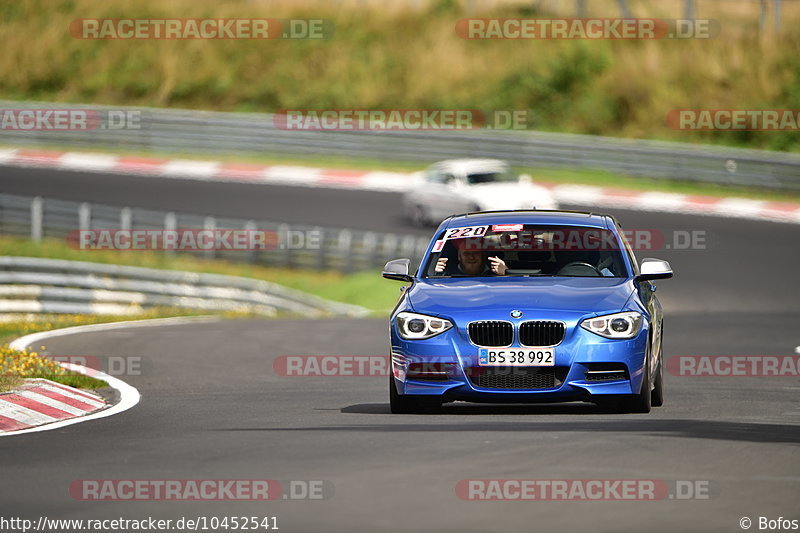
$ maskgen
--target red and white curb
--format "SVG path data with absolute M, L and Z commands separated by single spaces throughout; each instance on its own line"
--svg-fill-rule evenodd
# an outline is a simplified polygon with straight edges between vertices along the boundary
M 406 188 L 409 174 L 393 172 L 374 172 L 278 165 L 268 166 L 254 164 L 211 161 L 154 158 L 134 156 L 121 156 L 97 153 L 61 152 L 34 150 L 0 149 L 0 165 L 26 167 L 45 167 L 76 171 L 130 174 L 152 177 L 191 179 L 206 181 L 229 181 L 247 183 L 283 184 L 295 186 L 323 187 L 395 191 L 401 191 Z
M 207 181 L 234 182 L 401 192 L 410 186 L 412 174 L 395 172 L 365 171 L 277 165 L 267 166 L 254 164 L 125 156 L 111 154 L 12 149 L 0 149 L 0 165 L 23 167 L 43 167 L 77 171 L 114 173 L 159 178 L 174 178 Z M 800 203 L 668 193 L 536 182 L 551 190 L 557 201 L 568 204 L 749 219 L 791 223 L 800 223 Z
M 0 395 L 0 437 L 57 429 L 65 426 L 115 415 L 130 409 L 139 403 L 141 396 L 138 390 L 119 379 L 97 370 L 74 364 L 59 363 L 68 370 L 105 381 L 118 392 L 120 401 L 103 409 L 107 404 L 94 394 L 44 380 L 34 380 L 17 390 Z M 217 317 L 177 317 L 172 318 L 140 320 L 78 326 L 34 333 L 21 337 L 9 344 L 11 349 L 22 350 L 31 345 L 37 345 L 49 338 L 75 334 L 126 328 L 148 327 L 189 323 L 217 321 Z M 99 401 L 103 403 L 93 410 L 83 410 L 84 406 L 77 404 L 93 405 Z M 12 428 L 12 420 L 19 424 Z
M 103 398 L 92 393 L 43 379 L 27 380 L 22 386 L 11 392 L 0 393 L 0 431 L 12 431 L 28 429 L 38 426 L 85 415 L 105 408 L 107 405 Z

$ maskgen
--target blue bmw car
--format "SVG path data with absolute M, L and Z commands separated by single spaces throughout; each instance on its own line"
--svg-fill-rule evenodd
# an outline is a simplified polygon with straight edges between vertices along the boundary
M 388 388 L 392 413 L 411 413 L 431 411 L 450 401 L 519 403 L 587 401 L 628 412 L 647 412 L 663 403 L 662 310 L 652 281 L 673 277 L 668 262 L 649 258 L 639 264 L 617 221 L 612 216 L 581 212 L 529 210 L 470 213 L 449 217 L 438 227 L 416 273 L 410 273 L 408 258 L 388 262 L 382 274 L 385 278 L 408 282 L 390 318 L 391 370 Z

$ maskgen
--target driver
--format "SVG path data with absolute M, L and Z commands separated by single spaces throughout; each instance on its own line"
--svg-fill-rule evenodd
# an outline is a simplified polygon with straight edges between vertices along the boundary
M 506 275 L 507 270 L 507 266 L 503 260 L 495 256 L 485 257 L 488 262 L 488 267 L 484 260 L 485 252 L 478 250 L 466 249 L 464 240 L 459 240 L 455 243 L 458 250 L 458 258 L 457 273 L 472 276 Z M 434 271 L 436 273 L 444 273 L 446 269 L 449 258 L 445 257 L 440 257 L 437 261 Z

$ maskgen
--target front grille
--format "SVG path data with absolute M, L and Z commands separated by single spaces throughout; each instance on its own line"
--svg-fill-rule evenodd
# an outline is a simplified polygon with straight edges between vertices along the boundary
M 468 331 L 470 339 L 474 344 L 479 346 L 502 347 L 511 345 L 513 341 L 513 327 L 511 323 L 502 321 L 480 321 L 470 323 L 468 327 Z
M 519 330 L 520 343 L 525 346 L 553 346 L 558 344 L 563 340 L 565 333 L 565 326 L 563 323 L 554 321 L 526 321 L 521 324 Z
M 504 367 L 473 367 L 465 369 L 467 375 L 473 385 L 483 388 L 498 389 L 509 389 L 526 390 L 555 388 L 561 385 L 566 374 L 565 369 L 558 367 Z

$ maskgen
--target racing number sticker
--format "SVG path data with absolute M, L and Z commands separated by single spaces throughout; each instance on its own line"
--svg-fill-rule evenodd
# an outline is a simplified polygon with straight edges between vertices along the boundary
M 481 237 L 485 235 L 488 229 L 488 224 L 483 226 L 475 226 L 452 228 L 446 231 L 444 238 L 444 240 L 454 239 L 458 238 Z

